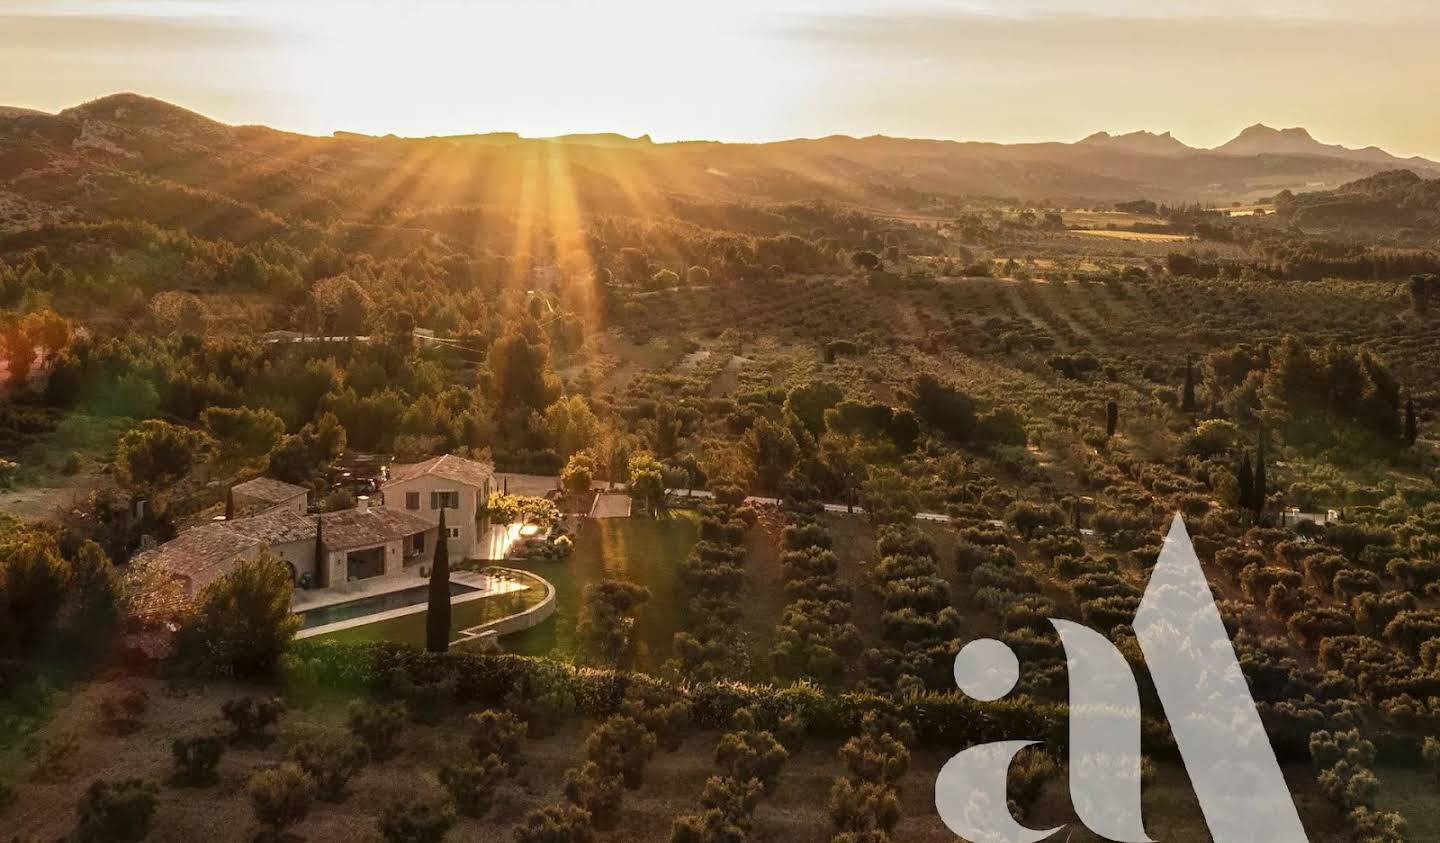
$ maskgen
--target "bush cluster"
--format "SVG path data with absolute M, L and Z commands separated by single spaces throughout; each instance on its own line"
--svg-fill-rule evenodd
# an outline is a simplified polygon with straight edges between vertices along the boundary
M 785 590 L 790 601 L 785 609 L 770 656 L 775 671 L 779 676 L 830 681 L 838 679 L 844 672 L 846 662 L 859 654 L 861 647 L 859 631 L 851 621 L 852 590 L 837 577 L 838 560 L 831 549 L 832 538 L 819 522 L 804 514 L 792 512 L 782 535 L 783 552 L 780 559 L 786 581 Z

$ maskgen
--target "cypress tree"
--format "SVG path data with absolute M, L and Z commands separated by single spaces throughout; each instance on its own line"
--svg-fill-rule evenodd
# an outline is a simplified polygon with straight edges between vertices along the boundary
M 235 516 L 235 507 L 233 487 L 227 489 L 227 496 L 224 516 L 227 521 L 232 520 Z
M 326 555 L 323 534 L 323 514 L 317 514 L 317 530 L 314 551 L 317 586 L 322 587 L 329 587 L 329 568 L 328 559 Z
M 429 583 L 427 622 L 427 649 L 431 652 L 444 652 L 448 651 L 451 619 L 447 530 L 444 506 L 440 510 L 436 543 Z
M 1265 435 L 1262 429 L 1258 436 L 1256 463 L 1253 488 L 1253 508 L 1257 518 L 1263 513 L 1267 496 L 1267 487 L 1265 460 Z
M 1182 402 L 1182 408 L 1184 412 L 1193 413 L 1197 411 L 1194 376 L 1193 355 L 1189 355 L 1186 360 L 1186 370 Z
M 1414 445 L 1418 436 L 1418 428 L 1413 399 L 1407 398 L 1405 406 L 1404 435 L 1407 445 Z
M 1254 480 L 1250 454 L 1246 452 L 1237 469 L 1238 503 L 1239 508 L 1243 510 L 1254 510 L 1253 500 Z
M 1107 439 L 1113 437 L 1117 430 L 1118 424 L 1118 405 L 1116 401 L 1111 400 L 1107 402 L 1106 413 L 1106 435 Z

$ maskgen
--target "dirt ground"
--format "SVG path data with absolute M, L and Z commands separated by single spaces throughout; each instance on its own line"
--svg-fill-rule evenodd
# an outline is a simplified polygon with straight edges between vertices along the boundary
M 20 841 L 52 841 L 73 830 L 75 805 L 92 780 L 138 776 L 162 783 L 171 770 L 170 742 L 177 737 L 221 730 L 220 706 L 225 700 L 258 690 L 222 685 L 178 690 L 158 681 L 96 682 L 81 688 L 37 738 L 57 745 L 73 735 L 73 748 L 44 780 L 37 780 L 35 757 L 21 764 L 15 801 L 0 816 L 0 828 Z M 316 802 L 307 818 L 292 830 L 296 838 L 311 841 L 379 841 L 375 821 L 385 804 L 435 782 L 435 769 L 444 759 L 465 757 L 463 710 L 458 708 L 437 727 L 406 725 L 400 756 L 382 764 L 371 764 L 351 782 L 346 800 L 338 804 Z M 153 828 L 148 842 L 248 841 L 258 832 L 244 786 L 251 774 L 282 760 L 284 739 L 262 749 L 229 748 L 220 763 L 220 782 L 208 788 L 180 788 L 162 784 Z M 627 792 L 619 828 L 596 835 L 601 842 L 666 843 L 674 817 L 695 810 L 706 779 L 715 773 L 712 755 L 719 733 L 701 730 L 690 735 L 676 754 L 658 753 L 647 768 L 642 788 Z M 757 843 L 826 843 L 832 834 L 826 806 L 831 785 L 841 770 L 836 742 L 812 740 L 787 762 L 775 792 L 762 802 L 755 815 Z M 509 841 L 512 827 L 528 810 L 562 799 L 562 773 L 583 757 L 583 743 L 594 723 L 572 720 L 553 737 L 524 743 L 524 763 L 516 776 L 502 784 L 494 810 L 482 820 L 461 819 L 447 839 L 458 841 Z M 1146 793 L 1147 820 L 1152 839 L 1198 843 L 1209 839 L 1184 770 L 1174 764 L 1162 764 Z M 917 843 L 951 843 L 956 839 L 940 821 L 933 807 L 933 783 L 949 754 L 917 749 L 901 786 L 902 817 L 892 839 Z M 122 738 L 97 730 L 100 700 L 131 686 L 147 689 L 151 703 L 142 730 Z M 1312 842 L 1348 839 L 1336 831 L 1334 812 L 1320 802 L 1308 767 L 1286 769 Z M 1036 829 L 1065 824 L 1069 841 L 1099 841 L 1073 821 L 1064 781 L 1053 781 L 1026 814 L 1025 822 Z M 331 701 L 286 713 L 281 730 L 306 722 L 341 726 L 343 701 Z
M 48 520 L 83 503 L 89 495 L 111 481 L 105 475 L 95 472 L 67 478 L 60 485 L 27 486 L 17 489 L 0 491 L 0 511 L 27 520 Z
M 283 739 L 263 749 L 228 748 L 220 764 L 218 784 L 207 788 L 180 788 L 163 784 L 171 769 L 170 744 L 173 738 L 222 730 L 221 703 L 256 690 L 222 685 L 179 691 L 159 681 L 96 682 L 81 688 L 59 715 L 38 734 L 38 741 L 59 745 L 73 736 L 73 746 L 54 776 L 35 779 L 39 754 L 21 764 L 15 801 L 0 816 L 0 829 L 22 841 L 52 841 L 73 830 L 76 803 L 94 779 L 139 777 L 162 783 L 150 842 L 250 841 L 259 830 L 244 790 L 249 776 L 282 760 Z M 401 755 L 381 765 L 371 764 L 350 783 L 348 798 L 340 804 L 317 802 L 293 834 L 308 841 L 379 841 L 375 821 L 386 802 L 410 794 L 433 777 L 441 760 L 466 756 L 461 709 L 437 727 L 407 725 Z M 644 786 L 627 794 L 619 828 L 597 835 L 601 841 L 667 841 L 674 817 L 697 810 L 705 780 L 716 772 L 712 755 L 719 733 L 702 731 L 692 734 L 676 754 L 657 753 L 647 770 Z M 562 799 L 562 773 L 583 758 L 583 743 L 594 723 L 573 720 L 554 736 L 524 744 L 525 762 L 515 777 L 503 783 L 493 811 L 483 820 L 461 819 L 448 839 L 459 841 L 510 841 L 512 826 L 529 810 Z M 757 810 L 755 840 L 791 843 L 826 843 L 832 834 L 825 804 L 833 781 L 840 769 L 835 742 L 812 741 L 787 763 L 776 791 Z M 920 752 L 902 788 L 904 816 L 894 839 L 909 841 L 953 841 L 934 812 L 931 784 L 945 757 Z M 142 730 L 123 738 L 103 733 L 97 728 L 100 701 L 108 695 L 129 687 L 145 687 L 151 700 Z M 343 706 L 335 702 L 286 713 L 281 728 L 311 721 L 341 726 Z

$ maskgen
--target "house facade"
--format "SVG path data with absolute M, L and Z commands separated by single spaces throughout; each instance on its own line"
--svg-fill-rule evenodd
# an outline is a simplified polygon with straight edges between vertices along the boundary
M 154 561 L 184 583 L 190 596 L 234 570 L 243 560 L 257 557 L 264 547 L 289 567 L 293 579 L 300 588 L 342 588 L 348 583 L 414 571 L 415 566 L 428 564 L 433 552 L 435 528 L 427 520 L 405 512 L 370 506 L 363 499 L 356 508 L 317 515 L 302 515 L 286 510 L 226 521 L 216 521 L 183 532 L 174 539 L 135 557 Z
M 445 510 L 447 536 L 435 539 L 448 541 L 448 550 L 452 561 L 483 558 L 488 525 L 484 516 L 494 477 L 493 465 L 446 454 L 420 463 L 391 466 L 389 479 L 382 488 L 385 509 L 400 511 L 422 519 L 437 529 L 441 510 Z M 425 547 L 420 552 L 433 556 L 433 547 Z

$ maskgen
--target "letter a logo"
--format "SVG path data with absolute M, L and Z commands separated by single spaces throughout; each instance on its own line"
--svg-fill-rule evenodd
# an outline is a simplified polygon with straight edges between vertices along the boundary
M 1176 515 L 1132 625 L 1212 837 L 1216 843 L 1306 843 L 1304 832 L 1181 516 Z M 1066 653 L 1069 679 L 1070 792 L 1077 816 L 1092 832 L 1120 843 L 1148 843 L 1141 812 L 1140 701 L 1135 679 L 1123 656 L 1105 636 L 1071 621 L 1052 619 Z M 1037 741 L 1015 740 L 978 745 L 956 755 L 943 767 L 936 785 L 936 807 L 946 826 L 969 843 L 1037 843 L 1062 829 L 1033 830 L 1016 823 L 1007 810 L 1006 783 L 1008 768 L 1016 753 Z M 982 640 L 969 643 L 955 659 L 955 677 L 959 689 L 982 702 L 998 699 L 1011 692 L 1020 674 L 1016 655 L 1000 641 Z

